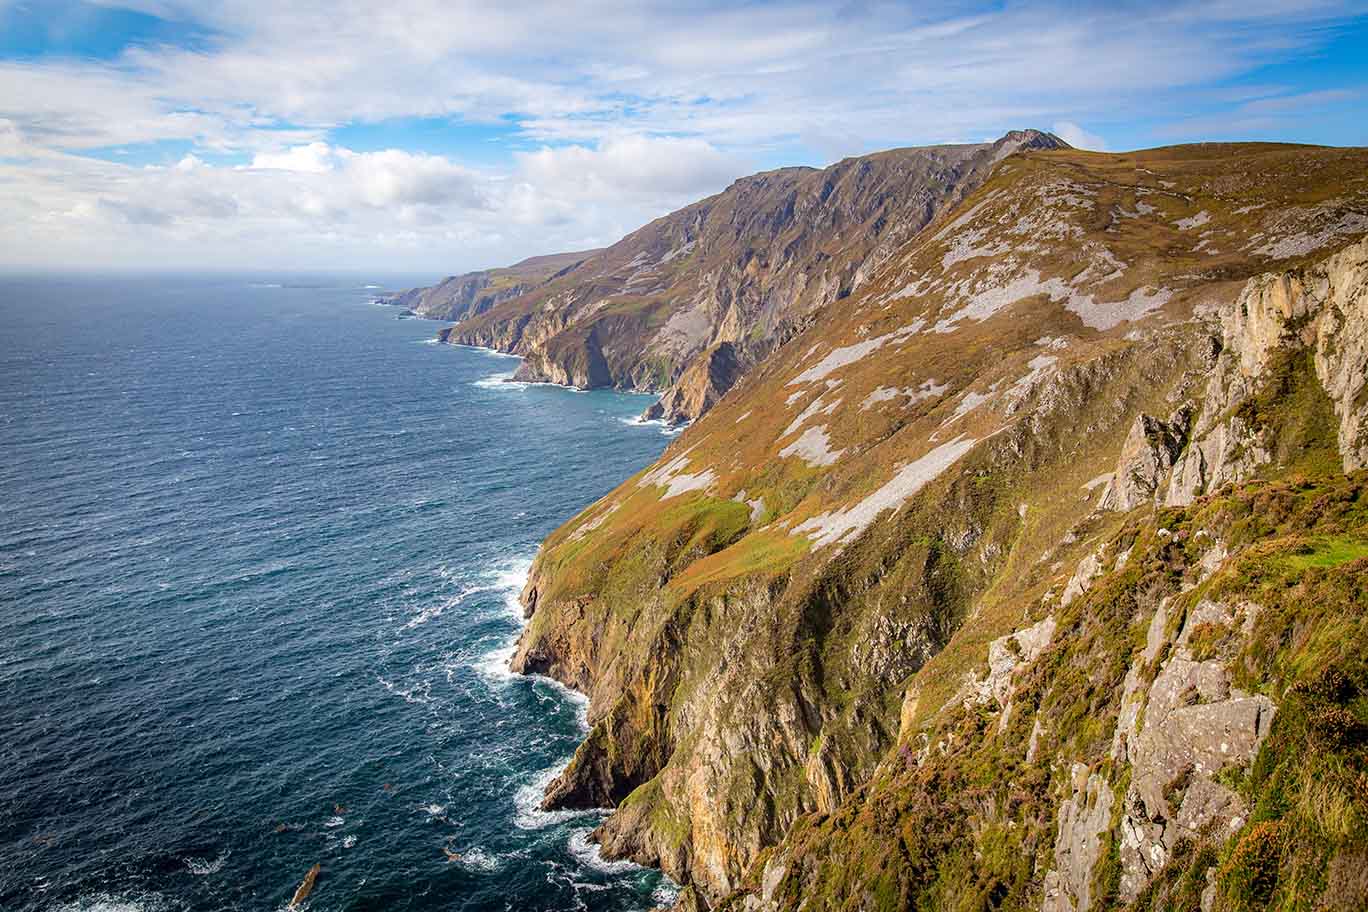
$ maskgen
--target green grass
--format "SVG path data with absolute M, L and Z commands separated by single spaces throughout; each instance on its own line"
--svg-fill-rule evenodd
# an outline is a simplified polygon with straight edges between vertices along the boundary
M 1300 570 L 1315 568 L 1329 569 L 1338 567 L 1350 562 L 1368 557 L 1368 541 L 1346 536 L 1332 536 L 1310 540 L 1298 548 L 1297 553 L 1287 556 L 1286 561 L 1294 568 Z

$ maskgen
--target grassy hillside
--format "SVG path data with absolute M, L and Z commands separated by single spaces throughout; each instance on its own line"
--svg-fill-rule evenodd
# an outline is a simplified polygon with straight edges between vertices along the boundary
M 682 908 L 1195 908 L 1314 908 L 1354 893 L 1362 840 L 1361 672 L 1364 520 L 1359 498 L 1368 436 L 1368 152 L 1308 147 L 1208 144 L 1121 155 L 1060 151 L 1011 156 L 959 207 L 889 253 L 859 292 L 837 302 L 751 372 L 653 465 L 563 526 L 543 545 L 524 599 L 532 613 L 514 667 L 548 673 L 590 693 L 592 733 L 547 797 L 549 806 L 615 805 L 598 834 L 606 853 L 658 865 L 687 884 Z M 1327 726 L 1341 732 L 1313 764 L 1296 764 L 1307 744 L 1330 744 Z

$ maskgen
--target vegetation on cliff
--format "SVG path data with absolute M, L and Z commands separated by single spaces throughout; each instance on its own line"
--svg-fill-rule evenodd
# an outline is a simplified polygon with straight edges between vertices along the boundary
M 886 254 L 866 281 L 750 371 L 652 465 L 567 523 L 543 545 L 524 596 L 530 617 L 514 667 L 550 674 L 590 694 L 592 733 L 546 796 L 549 806 L 615 806 L 596 834 L 607 854 L 659 865 L 686 885 L 680 908 L 825 909 L 1353 908 L 1367 898 L 1359 862 L 1368 851 L 1364 604 L 1368 519 L 1362 498 L 1368 443 L 1368 157 L 1363 151 L 1268 145 L 1202 145 L 1112 156 L 1063 150 L 1011 155 L 960 205 Z

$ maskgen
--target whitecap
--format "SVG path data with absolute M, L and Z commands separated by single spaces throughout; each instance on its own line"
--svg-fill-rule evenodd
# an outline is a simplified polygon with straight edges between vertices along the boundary
M 167 908 L 164 898 L 156 894 L 139 895 L 135 897 L 117 896 L 101 893 L 80 898 L 55 907 L 54 912 L 153 912 Z
M 470 596 L 477 593 L 491 590 L 498 587 L 492 586 L 477 586 L 468 587 L 436 604 L 421 609 L 400 628 L 401 632 L 409 630 L 422 625 L 433 619 L 441 616 L 448 609 L 459 606 Z
M 537 774 L 534 778 L 517 789 L 514 795 L 515 812 L 512 823 L 519 828 L 526 830 L 538 830 L 573 819 L 603 815 L 607 812 L 602 809 L 571 809 L 551 811 L 542 810 L 540 806 L 546 788 L 572 758 L 566 757 L 563 761 Z
M 469 870 L 487 873 L 495 871 L 500 867 L 498 860 L 480 847 L 476 847 L 460 852 L 460 863 Z
M 339 827 L 345 824 L 345 820 L 341 815 L 328 817 L 324 822 L 324 826 L 328 828 L 334 828 Z
M 484 389 L 499 390 L 514 390 L 519 391 L 527 389 L 530 384 L 525 382 L 512 380 L 513 373 L 498 373 L 473 382 L 473 386 Z
M 545 685 L 555 692 L 555 698 L 564 703 L 569 703 L 576 714 L 579 727 L 584 733 L 588 733 L 590 728 L 587 717 L 589 705 L 589 697 L 573 688 L 545 675 L 531 675 L 534 681 Z
M 677 902 L 681 888 L 675 883 L 663 875 L 651 895 L 653 907 L 671 907 Z
M 376 676 L 376 680 L 390 693 L 399 696 L 410 704 L 426 704 L 430 702 L 430 682 L 422 681 L 410 688 L 404 688 L 388 681 L 380 676 Z
M 494 649 L 472 662 L 469 666 L 480 676 L 494 683 L 504 684 L 518 677 L 509 667 L 512 658 L 516 650 L 516 637 L 511 644 Z
M 567 843 L 567 848 L 570 853 L 581 865 L 604 874 L 622 874 L 642 870 L 640 866 L 629 860 L 610 861 L 603 858 L 600 846 L 589 841 L 590 829 L 577 829 L 571 833 Z
M 354 835 L 347 835 L 342 841 L 342 847 L 345 849 L 349 849 L 355 846 L 358 838 Z
M 507 561 L 503 568 L 493 572 L 493 588 L 502 590 L 505 595 L 504 606 L 521 625 L 524 621 L 523 607 L 520 600 L 522 592 L 528 583 L 533 560 L 529 557 L 519 557 Z
M 460 343 L 451 343 L 453 347 L 478 353 L 488 356 L 497 358 L 512 359 L 520 361 L 522 360 L 521 356 L 498 351 L 494 349 L 485 347 L 468 345 Z
M 203 876 L 218 873 L 223 867 L 232 851 L 226 850 L 212 860 L 196 858 L 187 858 L 183 860 L 188 870 L 196 876 Z
M 423 806 L 421 809 L 426 812 L 431 819 L 445 819 L 445 815 L 447 809 L 445 805 L 441 805 L 434 802 Z
M 628 426 L 637 427 L 654 428 L 665 437 L 677 437 L 688 426 L 688 422 L 681 424 L 671 424 L 661 419 L 645 419 L 638 416 L 631 418 L 618 418 L 620 422 Z

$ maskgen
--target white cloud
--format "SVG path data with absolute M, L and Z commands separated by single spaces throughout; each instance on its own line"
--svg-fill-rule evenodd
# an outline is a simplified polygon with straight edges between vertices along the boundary
M 1107 143 L 1098 135 L 1087 131 L 1077 124 L 1070 121 L 1056 121 L 1051 128 L 1053 133 L 1075 148 L 1090 151 L 1108 151 Z
M 281 152 L 258 152 L 253 159 L 250 168 L 260 170 L 277 170 L 308 173 L 326 173 L 334 167 L 332 151 L 329 145 L 323 142 L 313 142 L 308 144 L 293 147 Z
M 534 152 L 518 154 L 519 163 L 528 180 L 536 184 L 555 188 L 562 193 L 583 198 L 600 197 L 608 193 L 637 195 L 657 198 L 676 196 L 695 197 L 721 189 L 732 178 L 743 172 L 744 164 L 701 139 L 630 135 L 607 139 L 592 147 L 581 145 L 542 148 Z
M 1211 87 L 1262 63 L 1293 60 L 1322 45 L 1355 4 L 1333 0 L 1194 0 L 1137 6 L 1012 4 L 941 13 L 913 4 L 796 2 L 741 7 L 719 2 L 531 2 L 498 6 L 479 0 L 219 0 L 124 0 L 155 14 L 196 22 L 214 35 L 204 47 L 138 46 L 114 61 L 0 61 L 0 260 L 12 263 L 123 260 L 163 263 L 166 249 L 209 263 L 250 255 L 314 266 L 384 260 L 398 248 L 430 267 L 460 268 L 604 241 L 800 148 L 832 157 L 921 142 L 976 140 L 1010 128 L 1048 124 L 1074 145 L 1101 149 L 1107 143 L 1078 125 L 1105 123 L 1114 142 L 1118 110 L 1186 130 L 1208 122 L 1251 131 L 1305 115 L 1294 90 L 1275 85 L 1222 101 Z M 446 117 L 516 128 L 521 151 L 490 157 L 400 149 L 353 152 L 333 133 L 338 126 L 410 117 Z M 147 171 L 81 157 L 71 152 L 161 141 L 191 144 L 193 155 L 176 166 Z M 1325 104 L 1353 101 L 1329 88 L 1315 97 Z M 210 165 L 222 153 L 246 166 Z

